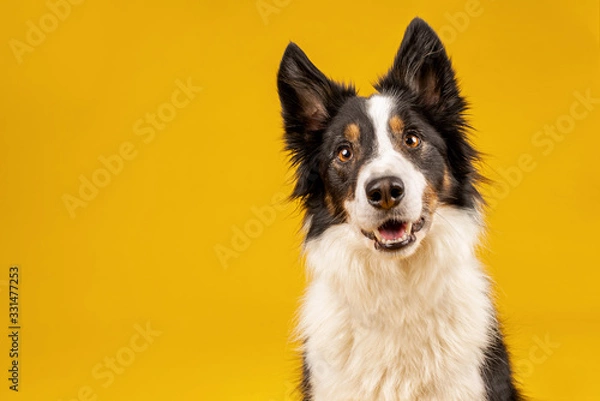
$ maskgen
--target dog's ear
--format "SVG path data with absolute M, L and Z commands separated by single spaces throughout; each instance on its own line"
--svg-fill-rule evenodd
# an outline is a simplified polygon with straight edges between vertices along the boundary
M 329 79 L 310 61 L 306 55 L 295 43 L 291 42 L 286 49 L 280 65 L 277 82 L 279 95 L 282 107 L 282 113 L 287 127 L 308 132 L 317 131 L 325 127 L 328 120 L 341 105 L 348 96 L 356 94 L 353 88 L 339 84 Z
M 427 108 L 433 108 L 435 112 L 454 110 L 461 112 L 464 107 L 464 102 L 461 98 L 453 69 L 442 42 L 430 26 L 420 18 L 414 18 L 407 28 L 391 69 L 375 86 L 378 91 L 396 91 L 400 89 L 407 89 L 417 96 L 418 102 Z
M 277 79 L 278 91 L 280 98 L 285 129 L 286 150 L 290 152 L 292 164 L 297 167 L 296 175 L 298 180 L 292 197 L 305 197 L 316 191 L 319 184 L 315 157 L 322 139 L 322 135 L 330 120 L 349 97 L 357 95 L 354 88 L 337 83 L 329 79 L 312 63 L 301 49 L 295 43 L 291 43 L 287 46 L 280 65 Z

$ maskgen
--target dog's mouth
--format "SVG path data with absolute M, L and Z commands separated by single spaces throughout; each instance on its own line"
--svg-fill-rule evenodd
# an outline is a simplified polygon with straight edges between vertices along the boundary
M 397 251 L 415 242 L 416 238 L 415 234 L 423 228 L 425 221 L 423 217 L 416 222 L 409 222 L 392 219 L 385 222 L 374 230 L 369 232 L 362 230 L 363 235 L 374 241 L 375 249 L 383 251 Z

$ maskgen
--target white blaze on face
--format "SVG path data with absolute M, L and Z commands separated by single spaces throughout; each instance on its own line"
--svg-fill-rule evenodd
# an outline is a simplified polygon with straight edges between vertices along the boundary
M 388 176 L 398 177 L 403 181 L 405 193 L 404 197 L 394 212 L 395 217 L 410 222 L 416 222 L 421 217 L 423 193 L 426 187 L 426 179 L 405 156 L 393 147 L 389 124 L 393 109 L 393 100 L 389 96 L 375 95 L 367 100 L 367 111 L 375 131 L 376 153 L 373 159 L 363 165 L 358 177 L 355 196 L 352 201 L 346 202 L 346 207 L 352 221 L 364 230 L 371 230 L 382 224 L 380 212 L 368 203 L 365 188 L 366 184 L 377 178 Z

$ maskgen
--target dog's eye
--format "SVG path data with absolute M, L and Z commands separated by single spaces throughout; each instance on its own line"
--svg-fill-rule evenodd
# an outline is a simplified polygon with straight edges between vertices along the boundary
M 339 146 L 337 156 L 339 161 L 343 162 L 347 162 L 352 159 L 353 155 L 353 153 L 351 147 L 347 145 L 344 145 L 340 147 Z
M 421 139 L 415 134 L 412 132 L 408 132 L 404 137 L 404 142 L 406 146 L 413 149 L 419 147 L 421 143 Z

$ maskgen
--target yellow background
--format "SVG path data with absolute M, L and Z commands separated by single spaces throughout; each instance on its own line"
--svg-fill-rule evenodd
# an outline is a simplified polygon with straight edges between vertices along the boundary
M 215 1 L 123 1 L 87 0 L 72 6 L 69 14 L 18 62 L 10 43 L 27 42 L 28 20 L 38 27 L 51 8 L 43 1 L 4 1 L 0 7 L 0 312 L 0 400 L 225 400 L 282 401 L 291 399 L 298 364 L 289 338 L 294 314 L 305 283 L 298 250 L 300 216 L 294 204 L 270 204 L 292 189 L 282 145 L 275 74 L 287 41 L 296 41 L 322 70 L 336 79 L 355 81 L 364 96 L 372 92 L 369 84 L 390 65 L 407 23 L 418 14 L 442 34 L 472 108 L 475 145 L 487 154 L 484 170 L 497 184 L 484 190 L 490 195 L 489 234 L 480 253 L 497 285 L 499 307 L 524 389 L 535 400 L 600 400 L 600 351 L 599 240 L 600 212 L 600 104 L 574 106 L 582 119 L 568 120 L 578 92 L 600 99 L 600 8 L 598 0 L 530 2 L 513 0 L 449 1 L 381 1 L 371 5 L 348 2 L 326 3 L 313 0 Z M 21 267 L 21 381 L 18 395 L 8 390 L 8 357 L 6 281 L 12 263 Z M 129 141 L 137 152 L 72 219 L 63 200 L 65 194 L 78 196 L 81 174 L 89 180 L 102 166 L 98 158 L 114 155 Z M 136 134 L 134 123 L 169 103 L 178 83 L 189 80 L 203 90 L 151 139 Z M 93 375 L 94 367 L 111 357 L 128 355 L 138 324 L 162 332 L 107 386 Z M 551 152 L 534 144 L 537 132 L 558 123 L 567 124 L 562 140 L 553 140 Z M 254 207 L 276 211 L 274 220 L 257 224 Z M 239 251 L 221 264 L 216 251 L 235 245 Z M 238 230 L 250 230 L 253 238 L 240 242 Z M 88 385 L 97 398 L 77 395 Z M 523 156 L 528 172 L 514 173 Z M 502 172 L 513 172 L 507 181 Z

